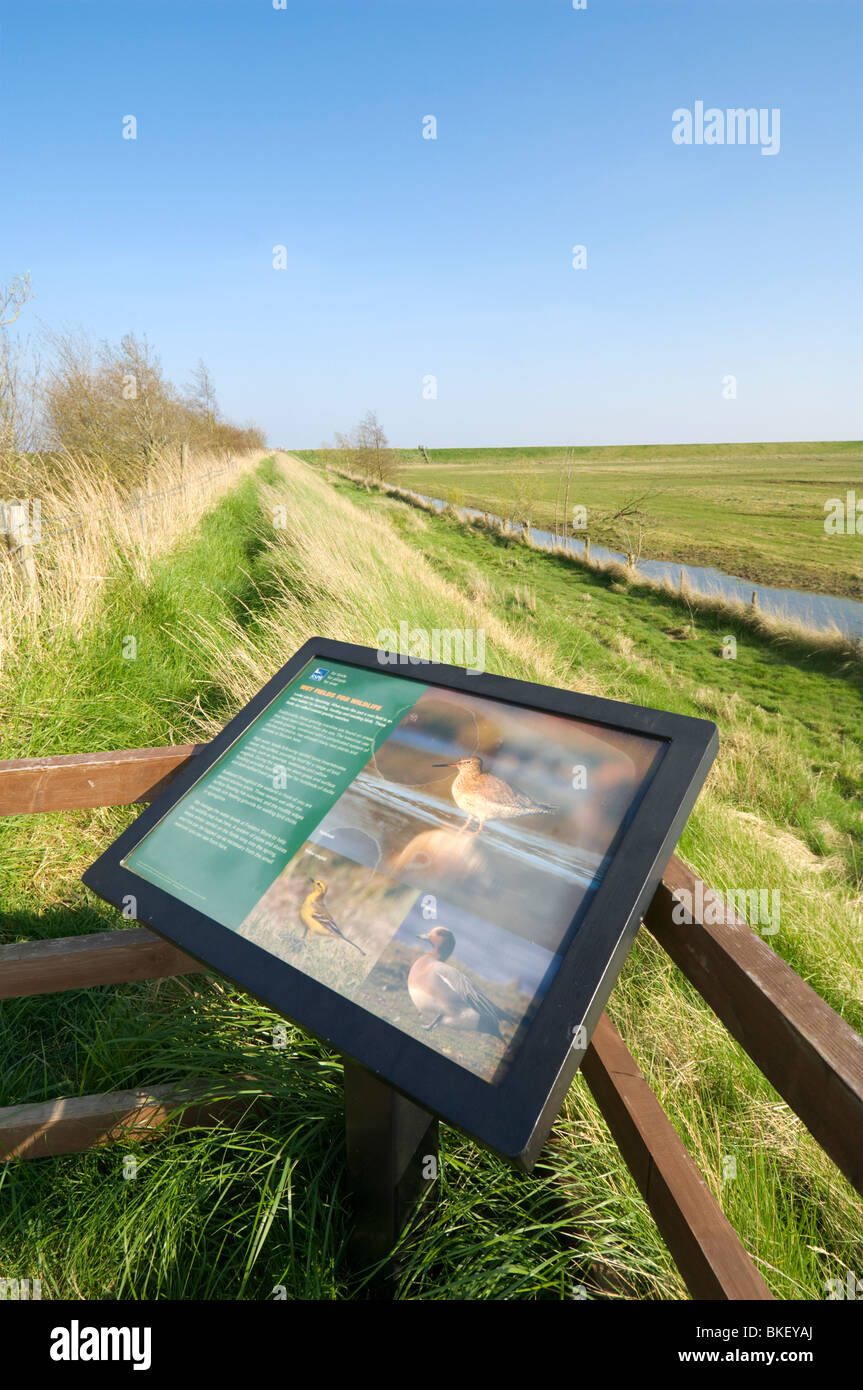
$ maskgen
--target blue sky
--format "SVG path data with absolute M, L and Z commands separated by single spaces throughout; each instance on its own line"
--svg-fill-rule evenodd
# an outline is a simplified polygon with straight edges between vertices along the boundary
M 375 408 L 395 445 L 597 444 L 860 436 L 861 6 L 853 0 L 591 0 L 577 12 L 569 0 L 292 0 L 280 11 L 268 0 L 57 0 L 0 6 L 0 124 L 5 194 L 0 236 L 0 281 L 29 268 L 37 295 L 26 322 L 85 327 L 98 339 L 146 332 L 176 380 L 203 356 L 229 416 L 261 422 L 274 445 L 313 447 Z M 675 145 L 671 112 L 699 101 L 708 106 L 781 109 L 780 152 L 766 157 L 757 146 Z M 122 139 L 122 120 L 131 113 L 139 122 L 136 141 Z M 573 245 L 587 246 L 587 269 L 572 269 Z M 273 246 L 287 247 L 287 269 L 273 270 Z M 426 114 L 437 119 L 437 140 L 421 138 Z M 437 378 L 437 399 L 423 399 L 423 377 Z M 737 377 L 737 399 L 723 399 L 723 378 Z

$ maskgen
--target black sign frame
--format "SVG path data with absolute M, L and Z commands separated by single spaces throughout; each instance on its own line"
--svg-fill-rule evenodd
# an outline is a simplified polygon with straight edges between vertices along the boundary
M 556 1117 L 638 929 L 639 922 L 657 888 L 719 747 L 718 730 L 712 722 L 486 673 L 422 661 L 385 665 L 376 649 L 315 637 L 306 643 L 212 741 L 185 765 L 171 783 L 83 875 L 83 882 L 99 896 L 118 907 L 132 895 L 137 905 L 136 920 L 231 980 L 277 1012 L 371 1071 L 414 1102 L 525 1169 L 532 1167 Z M 666 748 L 503 1081 L 490 1083 L 313 978 L 124 867 L 121 861 L 232 745 L 265 708 L 312 661 L 341 662 L 662 741 Z

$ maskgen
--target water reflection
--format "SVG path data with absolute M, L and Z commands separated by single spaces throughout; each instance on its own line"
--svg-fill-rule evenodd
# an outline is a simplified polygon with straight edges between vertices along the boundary
M 813 628 L 826 631 L 834 627 L 851 636 L 863 637 L 863 603 L 851 599 L 785 588 L 775 588 L 728 574 L 712 567 L 683 564 L 679 562 L 640 559 L 638 563 L 638 573 L 657 581 L 667 580 L 677 586 L 682 571 L 691 589 L 702 594 L 722 597 L 749 603 L 754 591 L 759 607 L 765 612 L 781 618 L 795 619 Z M 576 554 L 584 555 L 585 543 L 570 536 L 562 541 L 546 530 L 532 529 L 532 538 L 541 548 L 548 549 L 560 544 Z M 592 559 L 627 564 L 626 555 L 592 543 L 590 553 Z M 498 517 L 475 508 L 457 508 L 462 515 L 478 517 L 488 515 L 499 521 Z M 444 498 L 424 497 L 440 510 L 448 505 Z M 520 534 L 522 527 L 515 523 L 513 530 Z

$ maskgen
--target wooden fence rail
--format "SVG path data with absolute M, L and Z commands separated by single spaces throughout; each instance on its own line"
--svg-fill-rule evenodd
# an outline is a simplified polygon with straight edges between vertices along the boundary
M 671 915 L 675 901 L 696 902 L 697 879 L 688 865 L 673 857 L 644 919 L 646 926 L 787 1103 L 854 1186 L 863 1194 L 863 1040 L 754 930 L 727 911 L 724 901 L 708 914 L 707 909 L 719 895 L 701 884 L 705 916 L 725 917 L 715 925 L 676 923 Z
M 711 889 L 698 894 L 695 874 L 674 857 L 644 918 L 647 927 L 858 1191 L 863 1191 L 863 1040 L 746 924 L 726 912 L 720 926 L 673 920 L 675 902 L 712 902 Z M 771 1299 L 771 1294 L 608 1016 L 603 1015 L 581 1067 L 583 1074 L 694 1298 Z M 150 801 L 198 750 L 196 745 L 0 762 L 0 816 Z M 206 968 L 143 927 L 0 947 L 0 999 L 201 972 Z M 164 1125 L 168 1112 L 162 1087 L 142 1092 L 0 1109 L 0 1159 L 64 1152 L 127 1134 Z M 202 1108 L 191 1095 L 171 1111 L 218 1118 L 223 1110 Z

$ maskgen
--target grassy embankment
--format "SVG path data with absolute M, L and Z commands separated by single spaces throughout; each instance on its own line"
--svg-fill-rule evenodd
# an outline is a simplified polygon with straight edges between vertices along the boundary
M 861 703 L 853 685 L 817 656 L 802 670 L 781 651 L 741 636 L 736 663 L 719 658 L 717 628 L 699 620 L 695 640 L 678 641 L 680 612 L 654 598 L 618 595 L 604 578 L 484 536 L 291 464 L 244 481 L 171 548 L 114 561 L 95 604 L 68 631 L 58 621 L 1 673 L 7 756 L 207 738 L 306 637 L 317 632 L 373 644 L 384 627 L 484 628 L 491 669 L 716 718 L 724 741 L 720 759 L 684 837 L 681 852 L 715 886 L 765 885 L 782 890 L 782 929 L 771 942 L 855 1027 L 861 1025 L 860 864 Z M 45 1296 L 267 1298 L 278 1283 L 293 1297 L 341 1297 L 355 1288 L 345 1271 L 339 1062 L 325 1049 L 290 1029 L 288 1049 L 272 1047 L 273 1015 L 222 982 L 193 978 L 17 1001 L 2 1008 L 4 1070 L 0 1105 L 198 1076 L 252 1073 L 277 1100 L 250 1130 L 177 1135 L 158 1144 L 9 1166 L 0 1175 L 0 1269 L 45 1280 Z M 821 1298 L 826 1280 L 863 1261 L 863 1213 L 856 1195 L 644 932 L 613 995 L 610 1012 L 777 1296 Z M 445 1132 L 440 1207 L 410 1256 L 402 1289 L 406 1297 L 567 1298 L 578 1283 L 599 1296 L 681 1297 L 684 1287 L 582 1081 L 577 1079 L 538 1174 L 521 1177 L 452 1132 Z M 118 926 L 117 916 L 79 886 L 79 872 L 134 813 L 110 810 L 20 818 L 2 828 L 3 940 Z M 125 1149 L 139 1157 L 139 1177 L 122 1180 Z M 273 530 L 271 508 L 287 502 L 288 526 Z M 737 1158 L 737 1179 L 721 1184 L 722 1158 Z M 135 661 L 119 654 L 129 633 L 139 640 Z
M 707 565 L 766 585 L 863 598 L 863 559 L 859 535 L 826 535 L 824 503 L 853 489 L 863 499 L 863 447 L 859 442 L 832 442 L 556 448 L 447 449 L 430 450 L 430 466 L 416 450 L 400 450 L 399 484 L 403 487 L 507 517 L 517 498 L 537 528 L 552 529 L 556 516 L 563 521 L 563 476 L 571 472 L 568 501 L 588 508 L 588 520 L 614 511 L 637 497 L 647 517 L 641 552 L 645 558 Z M 637 525 L 617 521 L 597 540 L 625 554 L 633 548 Z M 322 451 L 302 451 L 302 458 L 320 463 Z
M 758 639 L 783 646 L 804 663 L 812 656 L 830 658 L 833 667 L 858 673 L 863 665 L 863 639 L 832 625 L 820 628 L 786 612 L 763 609 L 754 602 L 727 596 L 719 590 L 693 588 L 681 569 L 676 583 L 667 577 L 660 579 L 648 575 L 634 556 L 621 560 L 602 556 L 598 550 L 573 551 L 562 538 L 550 543 L 529 526 L 518 524 L 489 513 L 475 513 L 454 502 L 443 508 L 419 492 L 389 482 L 371 482 L 368 477 L 331 464 L 324 469 L 327 475 L 383 494 L 436 517 L 442 510 L 473 537 L 481 534 L 551 556 L 568 567 L 588 571 L 609 581 L 616 592 L 653 596 L 675 606 L 683 616 L 687 632 L 693 632 L 696 615 L 708 617 L 728 627 L 732 626 Z

